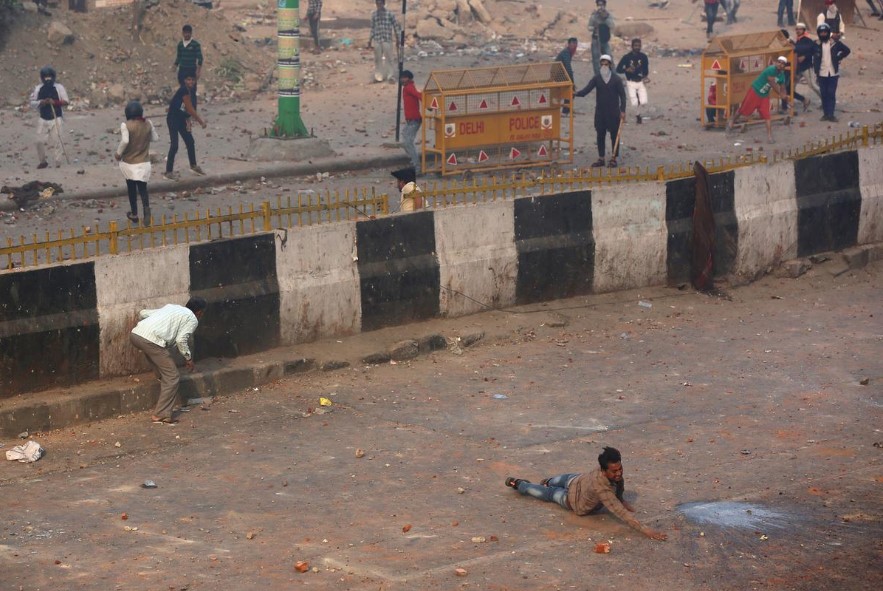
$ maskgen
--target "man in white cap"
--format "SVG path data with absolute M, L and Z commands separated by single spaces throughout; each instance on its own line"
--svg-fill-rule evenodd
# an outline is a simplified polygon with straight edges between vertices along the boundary
M 774 64 L 766 67 L 750 86 L 743 101 L 728 123 L 726 131 L 730 132 L 739 120 L 740 116 L 749 117 L 754 111 L 758 111 L 761 117 L 765 122 L 767 130 L 769 143 L 773 143 L 770 108 L 770 92 L 774 89 L 780 98 L 786 97 L 785 85 L 785 70 L 788 65 L 787 57 L 779 56 Z
M 618 165 L 617 160 L 619 149 L 618 141 L 620 126 L 625 122 L 626 102 L 625 87 L 621 78 L 611 70 L 612 60 L 611 55 L 600 55 L 600 73 L 592 78 L 586 87 L 574 94 L 578 97 L 584 97 L 596 89 L 596 104 L 594 122 L 597 135 L 597 146 L 599 158 L 591 167 L 600 167 L 605 165 L 605 151 L 606 135 L 610 135 L 613 154 L 606 166 L 614 168 Z

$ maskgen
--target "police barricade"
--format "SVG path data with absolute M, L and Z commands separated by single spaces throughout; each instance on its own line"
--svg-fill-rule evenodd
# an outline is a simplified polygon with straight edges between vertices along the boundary
M 436 172 L 445 175 L 470 171 L 533 166 L 573 162 L 573 119 L 567 107 L 573 102 L 573 84 L 560 61 L 510 66 L 432 71 L 423 92 L 422 170 L 427 173 Z
M 789 97 L 779 97 L 773 89 L 770 94 L 770 111 L 772 120 L 793 116 L 794 68 L 793 48 L 780 30 L 737 35 L 723 35 L 715 37 L 710 41 L 701 58 L 701 107 L 700 119 L 706 127 L 725 127 L 728 119 L 741 104 L 749 88 L 765 68 L 776 63 L 778 56 L 786 56 L 790 65 L 785 75 L 790 78 Z M 779 114 L 779 98 L 788 98 L 789 112 Z

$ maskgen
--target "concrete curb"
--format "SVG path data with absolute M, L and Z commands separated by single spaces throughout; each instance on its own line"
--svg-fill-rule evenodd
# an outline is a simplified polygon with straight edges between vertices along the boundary
M 271 178 L 294 176 L 305 176 L 321 172 L 346 172 L 388 167 L 393 168 L 406 166 L 408 162 L 407 157 L 403 152 L 384 156 L 376 156 L 369 158 L 348 158 L 344 159 L 333 157 L 295 164 L 279 163 L 262 168 L 258 163 L 254 169 L 229 173 L 213 174 L 200 177 L 190 177 L 177 181 L 163 180 L 150 183 L 151 192 L 163 192 L 189 190 L 197 188 L 257 179 L 262 177 Z M 120 185 L 98 189 L 63 193 L 41 201 L 49 203 L 62 200 L 78 200 L 118 198 L 127 196 L 125 185 L 121 180 Z M 0 203 L 0 211 L 12 211 L 18 208 L 12 199 L 2 199 Z
M 0 437 L 14 437 L 23 432 L 35 433 L 65 428 L 78 424 L 112 418 L 124 414 L 149 411 L 154 407 L 159 391 L 159 383 L 149 374 L 141 374 L 133 384 L 133 377 L 112 379 L 54 392 L 26 396 L 20 401 L 3 401 L 10 407 L 0 409 Z M 267 356 L 266 352 L 244 358 L 242 363 L 235 367 L 219 367 L 195 374 L 182 373 L 179 389 L 179 399 L 184 403 L 191 399 L 230 395 L 287 377 L 314 371 L 331 371 L 353 366 L 386 363 L 393 359 L 406 360 L 447 348 L 449 340 L 440 334 L 431 334 L 392 343 L 387 349 L 367 354 L 352 360 L 328 360 L 320 362 L 315 359 L 295 356 L 287 359 L 283 353 L 276 361 L 264 362 L 258 359 Z M 472 346 L 484 338 L 484 332 L 472 332 L 451 340 L 453 350 Z M 402 356 L 399 352 L 404 344 L 412 344 L 410 355 Z

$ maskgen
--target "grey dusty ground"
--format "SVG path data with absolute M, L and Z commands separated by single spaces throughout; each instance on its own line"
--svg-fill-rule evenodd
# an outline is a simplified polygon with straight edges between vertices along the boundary
M 207 412 L 195 408 L 175 427 L 148 424 L 147 415 L 127 416 L 35 436 L 47 449 L 47 456 L 35 464 L 0 463 L 4 507 L 0 535 L 0 589 L 137 590 L 357 589 L 622 590 L 879 590 L 881 574 L 883 348 L 880 263 L 845 273 L 831 260 L 795 280 L 769 276 L 752 285 L 729 290 L 730 300 L 663 288 L 579 298 L 408 327 L 400 330 L 449 333 L 466 326 L 486 332 L 485 339 L 459 355 L 444 350 L 412 361 L 307 374 L 217 400 Z M 668 542 L 651 542 L 608 515 L 579 518 L 554 505 L 520 497 L 502 484 L 509 474 L 536 481 L 559 472 L 591 468 L 602 445 L 617 445 L 624 453 L 628 495 L 641 521 L 668 532 Z M 306 356 L 347 358 L 354 342 L 344 338 L 299 347 Z M 610 554 L 594 554 L 595 543 L 611 541 Z M 319 397 L 334 401 L 320 415 Z M 300 561 L 308 563 L 309 573 L 296 572 Z M 140 488 L 148 478 L 159 488 Z

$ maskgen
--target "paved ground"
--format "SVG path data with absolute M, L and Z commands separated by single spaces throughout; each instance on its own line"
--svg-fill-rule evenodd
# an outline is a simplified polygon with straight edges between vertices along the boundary
M 0 473 L 4 509 L 0 529 L 0 588 L 85 590 L 416 589 L 566 590 L 879 589 L 883 580 L 883 476 L 881 418 L 883 367 L 883 265 L 835 276 L 830 262 L 797 280 L 770 278 L 730 291 L 732 301 L 664 288 L 574 299 L 443 322 L 468 322 L 487 331 L 486 340 L 458 356 L 446 350 L 411 362 L 310 374 L 216 401 L 209 412 L 194 409 L 175 427 L 146 425 L 146 413 L 36 436 L 49 453 L 35 465 L 3 462 Z M 520 497 L 502 485 L 507 474 L 536 480 L 559 472 L 591 468 L 602 445 L 616 445 L 625 455 L 627 490 L 641 521 L 668 532 L 669 542 L 651 542 L 608 515 L 578 518 L 553 505 Z M 327 414 L 315 413 L 320 395 L 335 402 Z M 592 552 L 596 541 L 613 541 L 610 555 Z M 347 347 L 347 342 L 326 341 L 309 348 Z M 315 572 L 297 573 L 297 561 L 306 561 Z M 157 481 L 157 489 L 141 489 L 144 479 Z

